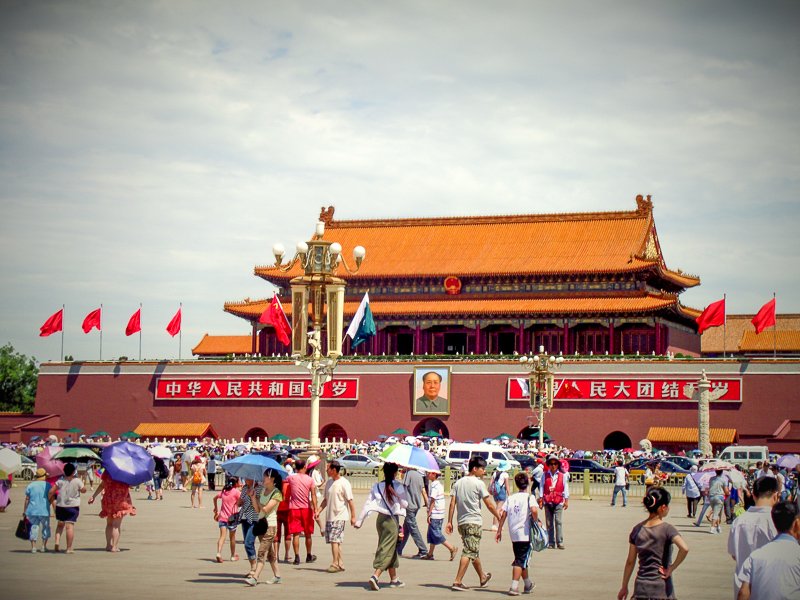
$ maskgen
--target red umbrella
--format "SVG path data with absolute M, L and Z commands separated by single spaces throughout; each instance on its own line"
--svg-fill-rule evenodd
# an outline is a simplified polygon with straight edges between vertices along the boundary
M 40 453 L 36 455 L 36 461 L 37 467 L 42 468 L 47 472 L 48 478 L 59 477 L 64 474 L 64 463 L 52 457 L 63 449 L 58 446 L 46 446 Z

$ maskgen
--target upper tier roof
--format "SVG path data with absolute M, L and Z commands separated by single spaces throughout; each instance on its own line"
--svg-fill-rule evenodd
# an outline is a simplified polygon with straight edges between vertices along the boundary
M 367 256 L 358 274 L 347 276 L 348 281 L 392 277 L 501 276 L 506 275 L 617 274 L 651 270 L 677 287 L 692 287 L 699 284 L 699 278 L 667 269 L 661 251 L 653 219 L 651 200 L 638 195 L 636 211 L 554 214 L 348 221 L 333 221 L 333 207 L 322 211 L 321 218 L 326 224 L 324 239 L 341 243 L 344 257 L 349 259 L 355 246 L 360 245 L 367 249 Z M 278 284 L 302 273 L 298 265 L 286 274 L 268 265 L 255 267 L 255 274 Z

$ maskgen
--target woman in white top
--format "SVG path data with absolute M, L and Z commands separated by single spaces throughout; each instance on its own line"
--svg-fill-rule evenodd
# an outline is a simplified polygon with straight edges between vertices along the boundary
M 373 485 L 368 498 L 356 522 L 355 527 L 360 528 L 365 518 L 372 512 L 378 513 L 376 526 L 378 534 L 378 543 L 373 564 L 375 570 L 369 581 L 371 588 L 377 591 L 379 587 L 378 579 L 384 570 L 388 570 L 390 577 L 390 587 L 399 588 L 406 585 L 397 578 L 397 569 L 399 565 L 399 558 L 396 550 L 397 542 L 403 535 L 402 529 L 399 524 L 399 518 L 405 516 L 408 503 L 404 486 L 395 479 L 399 465 L 392 463 L 383 464 L 384 480 Z

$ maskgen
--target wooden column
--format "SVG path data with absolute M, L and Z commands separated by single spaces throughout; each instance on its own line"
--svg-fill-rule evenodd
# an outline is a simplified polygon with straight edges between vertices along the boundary
M 661 325 L 658 323 L 657 319 L 654 319 L 655 333 L 655 348 L 656 354 L 663 354 L 664 351 L 662 347 Z
M 475 345 L 475 354 L 482 354 L 483 352 L 482 338 L 481 331 L 480 323 L 479 319 L 476 323 L 475 334 L 476 338 Z
M 257 337 L 257 329 L 255 321 L 252 325 L 251 346 L 251 353 L 255 353 L 258 352 Z
M 570 344 L 569 335 L 569 328 L 567 320 L 565 320 L 563 325 L 564 347 L 564 355 L 569 355 L 572 351 Z M 535 351 L 538 352 L 538 348 L 536 348 Z
M 415 332 L 414 347 L 414 353 L 417 355 L 421 354 L 422 340 L 422 331 L 419 323 L 417 323 Z
M 609 344 L 608 348 L 609 354 L 615 354 L 614 335 L 614 326 L 613 319 L 609 319 Z
M 517 350 L 520 355 L 526 353 L 525 347 L 524 324 L 522 320 L 520 320 L 518 330 L 518 337 Z

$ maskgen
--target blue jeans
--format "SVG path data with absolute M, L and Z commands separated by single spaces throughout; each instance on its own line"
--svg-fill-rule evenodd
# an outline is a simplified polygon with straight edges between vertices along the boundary
M 420 554 L 427 554 L 427 547 L 420 531 L 417 521 L 417 513 L 419 509 L 413 509 L 407 508 L 403 527 L 404 537 L 398 544 L 397 548 L 398 554 L 402 554 L 402 551 L 410 536 L 418 548 Z
M 244 536 L 244 545 L 248 560 L 255 560 L 257 556 L 255 545 L 255 536 L 253 530 L 255 523 L 250 521 L 242 520 L 241 523 L 242 529 Z
M 696 521 L 695 526 L 699 526 L 701 525 L 706 512 L 711 508 L 711 504 L 708 497 L 703 497 L 703 503 L 702 508 L 698 517 Z
M 623 485 L 615 485 L 614 488 L 611 503 L 612 506 L 615 506 L 617 494 L 621 491 L 623 500 L 623 506 L 627 506 L 627 488 Z

